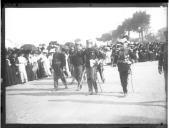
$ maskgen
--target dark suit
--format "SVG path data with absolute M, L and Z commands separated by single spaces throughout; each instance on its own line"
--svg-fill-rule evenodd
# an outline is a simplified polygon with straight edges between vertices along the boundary
M 128 61 L 131 61 L 131 57 L 129 53 L 129 50 L 127 49 L 121 49 L 119 52 L 119 54 L 117 60 L 117 64 L 120 77 L 122 88 L 123 86 L 123 91 L 125 95 L 128 91 L 127 88 L 128 80 L 128 76 L 130 69 L 130 63 L 129 65 Z
M 84 61 L 84 57 L 82 49 L 81 51 L 75 51 L 75 52 L 71 57 L 71 63 L 73 64 L 74 70 L 74 74 L 73 72 L 75 79 L 76 77 L 77 83 L 78 81 L 78 87 L 82 88 L 82 86 L 80 82 L 81 82 L 83 72 L 84 68 L 83 69 Z
M 65 86 L 67 86 L 65 76 L 64 78 L 63 67 L 66 65 L 65 56 L 63 53 L 54 53 L 52 62 L 52 66 L 54 70 L 54 82 L 56 82 L 54 85 L 55 87 L 58 86 L 58 80 L 60 77 L 62 81 Z

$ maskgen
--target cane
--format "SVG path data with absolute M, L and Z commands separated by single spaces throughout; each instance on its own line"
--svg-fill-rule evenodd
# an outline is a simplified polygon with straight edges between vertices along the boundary
M 103 92 L 98 78 L 97 76 L 97 81 L 101 91 L 101 94 Z
M 133 93 L 134 93 L 133 80 L 132 81 L 133 76 L 132 78 L 132 71 L 130 66 L 130 68 L 131 80 L 131 84 Z

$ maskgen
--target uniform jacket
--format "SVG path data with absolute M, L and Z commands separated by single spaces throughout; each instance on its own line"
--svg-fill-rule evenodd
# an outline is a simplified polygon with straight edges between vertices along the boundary
M 66 66 L 65 55 L 62 53 L 54 53 L 52 63 L 52 67 L 54 67 L 56 65 L 62 68 L 65 66 Z
M 72 55 L 70 60 L 73 65 L 76 66 L 83 65 L 84 63 L 84 56 L 83 51 L 74 51 L 76 52 Z
M 118 69 L 120 72 L 127 71 L 130 69 L 131 61 L 131 54 L 129 53 L 129 49 L 125 48 L 127 49 L 121 49 L 119 52 L 117 60 Z
M 102 58 L 101 54 L 102 55 L 98 50 L 97 50 L 93 48 L 87 48 L 84 52 L 84 58 L 86 67 L 91 67 L 90 62 L 90 60 L 93 60 Z

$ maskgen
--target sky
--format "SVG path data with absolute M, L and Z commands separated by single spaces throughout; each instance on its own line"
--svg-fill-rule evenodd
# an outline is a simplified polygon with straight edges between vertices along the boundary
M 57 41 L 62 44 L 68 41 L 74 41 L 77 37 L 83 40 L 92 39 L 99 37 L 104 33 L 109 32 L 116 29 L 118 25 L 122 24 L 123 21 L 127 18 L 131 18 L 133 14 L 137 11 L 144 11 L 151 16 L 150 23 L 151 31 L 155 33 L 161 28 L 166 27 L 167 23 L 167 8 L 157 7 L 142 8 L 126 7 L 117 8 L 113 7 L 105 8 L 5 8 L 5 37 L 6 45 L 10 45 L 12 48 L 12 45 L 19 47 L 24 44 L 30 43 L 31 44 L 35 44 L 36 46 L 40 43 L 44 43 L 48 44 L 51 41 Z

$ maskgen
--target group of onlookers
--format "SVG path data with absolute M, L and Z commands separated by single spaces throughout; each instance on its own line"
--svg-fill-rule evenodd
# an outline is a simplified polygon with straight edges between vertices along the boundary
M 6 79 L 6 84 L 7 86 L 11 85 L 22 84 L 31 81 L 46 77 L 50 77 L 52 74 L 52 63 L 53 55 L 55 52 L 55 43 L 49 43 L 48 47 L 46 48 L 37 48 L 39 49 L 35 51 L 27 50 L 22 50 L 14 48 L 15 49 L 6 49 L 6 67 L 5 65 L 6 71 L 5 77 Z M 134 58 L 135 62 L 141 62 L 157 60 L 159 55 L 160 49 L 162 43 L 156 42 L 152 42 L 150 43 L 129 43 L 130 52 L 133 57 L 131 58 Z M 104 53 L 108 56 L 105 58 L 105 63 L 107 63 L 107 58 L 114 65 L 116 65 L 120 45 L 119 44 L 119 43 L 114 44 L 109 50 L 105 50 L 104 48 L 96 48 Z M 72 49 L 74 47 L 66 47 L 66 49 L 62 48 L 62 52 L 64 53 L 66 60 L 68 60 L 70 53 L 71 55 Z M 68 61 L 66 61 L 66 67 L 67 71 L 66 74 L 67 76 L 71 76 L 71 67 Z
M 135 43 L 129 44 L 130 52 L 132 56 L 133 57 L 135 62 L 140 62 L 153 61 L 158 60 L 158 59 L 160 52 L 160 48 L 163 43 L 157 42 L 149 42 L 147 43 Z M 112 47 L 111 61 L 114 66 L 117 62 L 117 58 L 119 50 L 120 44 L 117 43 L 117 44 Z
M 52 53 L 55 53 L 53 52 L 48 52 L 47 50 L 39 51 L 22 51 L 18 49 L 8 49 L 6 52 L 6 67 L 5 65 L 6 71 L 5 77 L 6 81 L 6 84 L 7 86 L 12 85 L 21 84 L 38 79 L 45 77 L 48 77 L 52 75 L 51 68 L 51 63 Z

